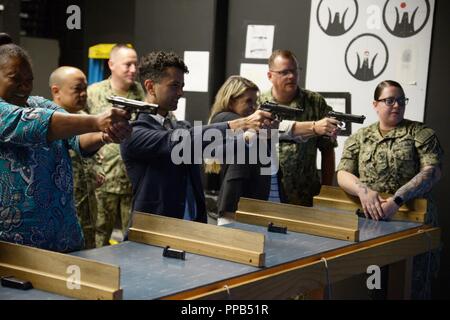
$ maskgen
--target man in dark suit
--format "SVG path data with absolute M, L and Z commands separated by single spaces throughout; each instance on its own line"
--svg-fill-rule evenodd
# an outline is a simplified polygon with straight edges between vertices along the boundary
M 185 142 L 190 140 L 189 147 L 200 146 L 202 150 L 209 143 L 202 141 L 203 132 L 212 129 L 220 131 L 225 139 L 227 129 L 257 130 L 262 127 L 272 125 L 270 113 L 258 111 L 248 117 L 226 122 L 205 126 L 193 128 L 186 122 L 172 122 L 168 117 L 169 111 L 176 110 L 179 98 L 183 96 L 184 76 L 188 69 L 181 58 L 174 53 L 160 51 L 151 53 L 141 59 L 139 66 L 139 71 L 141 83 L 146 92 L 146 101 L 159 106 L 157 115 L 152 115 L 141 113 L 133 124 L 133 134 L 121 146 L 121 151 L 132 186 L 133 200 L 133 210 L 143 212 L 202 222 L 206 222 L 206 213 L 204 196 L 200 173 L 200 167 L 197 163 L 199 159 L 193 159 L 190 155 L 188 163 L 176 164 L 173 154 L 177 152 L 181 142 L 177 137 L 182 130 L 191 139 L 181 139 Z M 182 159 L 187 159 L 184 153 Z

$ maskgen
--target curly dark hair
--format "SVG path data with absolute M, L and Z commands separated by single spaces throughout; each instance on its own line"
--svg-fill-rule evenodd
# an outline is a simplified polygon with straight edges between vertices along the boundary
M 143 88 L 145 88 L 144 82 L 149 79 L 157 83 L 161 81 L 161 80 L 165 75 L 166 68 L 171 67 L 177 68 L 185 73 L 189 73 L 188 69 L 184 62 L 176 53 L 172 52 L 156 51 L 157 52 L 152 52 L 141 58 L 138 68 L 139 74 L 139 78 Z

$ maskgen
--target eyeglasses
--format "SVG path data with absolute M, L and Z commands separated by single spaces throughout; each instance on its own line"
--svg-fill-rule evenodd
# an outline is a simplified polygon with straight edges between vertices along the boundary
M 274 72 L 283 77 L 285 77 L 291 74 L 295 76 L 301 71 L 301 68 L 296 68 L 298 69 L 287 69 L 279 71 L 274 70 L 270 70 L 270 72 Z
M 396 98 L 392 97 L 387 97 L 389 98 L 380 99 L 375 101 L 382 102 L 384 102 L 387 106 L 391 107 L 395 105 L 396 101 L 397 102 L 399 106 L 405 106 L 408 104 L 409 100 L 409 98 L 403 97 Z

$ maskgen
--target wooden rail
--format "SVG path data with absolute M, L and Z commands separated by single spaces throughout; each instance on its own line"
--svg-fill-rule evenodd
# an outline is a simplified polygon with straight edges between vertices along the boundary
M 332 208 L 355 212 L 356 210 L 362 208 L 358 197 L 354 196 L 348 194 L 338 187 L 322 186 L 320 194 L 314 197 L 314 207 L 320 208 Z M 411 221 L 413 222 L 424 223 L 426 218 L 427 204 L 427 199 L 415 199 L 410 201 L 401 207 L 397 213 L 392 218 L 392 220 L 401 221 Z M 391 195 L 385 194 L 381 194 L 382 198 L 387 198 Z
M 96 300 L 113 300 L 122 299 L 122 290 L 120 287 L 120 267 L 78 257 L 20 245 L 3 242 L 0 242 L 0 276 L 12 276 L 32 283 L 33 287 L 37 289 L 65 296 L 79 299 Z
M 358 218 L 355 214 L 334 212 L 319 210 L 313 208 L 284 204 L 270 202 L 245 198 L 241 198 L 235 216 L 236 221 L 252 224 L 266 226 L 270 223 L 288 228 L 288 230 L 298 232 L 344 240 L 355 241 L 359 241 Z

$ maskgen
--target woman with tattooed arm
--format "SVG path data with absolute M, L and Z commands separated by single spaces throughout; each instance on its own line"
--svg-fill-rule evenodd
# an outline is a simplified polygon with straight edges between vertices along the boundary
M 380 83 L 377 87 L 374 94 L 373 108 L 377 112 L 379 121 L 365 128 L 361 129 L 347 139 L 337 173 L 339 186 L 348 193 L 359 197 L 366 217 L 376 220 L 389 220 L 398 210 L 402 204 L 412 199 L 425 197 L 428 201 L 427 216 L 426 224 L 437 225 L 437 213 L 429 193 L 441 177 L 441 168 L 443 152 L 435 132 L 421 123 L 409 120 L 404 118 L 405 108 L 408 102 L 403 89 L 400 84 L 394 81 L 388 80 Z M 390 198 L 385 199 L 381 197 L 380 193 L 392 194 Z M 425 277 L 425 271 L 420 277 Z M 416 260 L 414 267 L 416 269 Z

